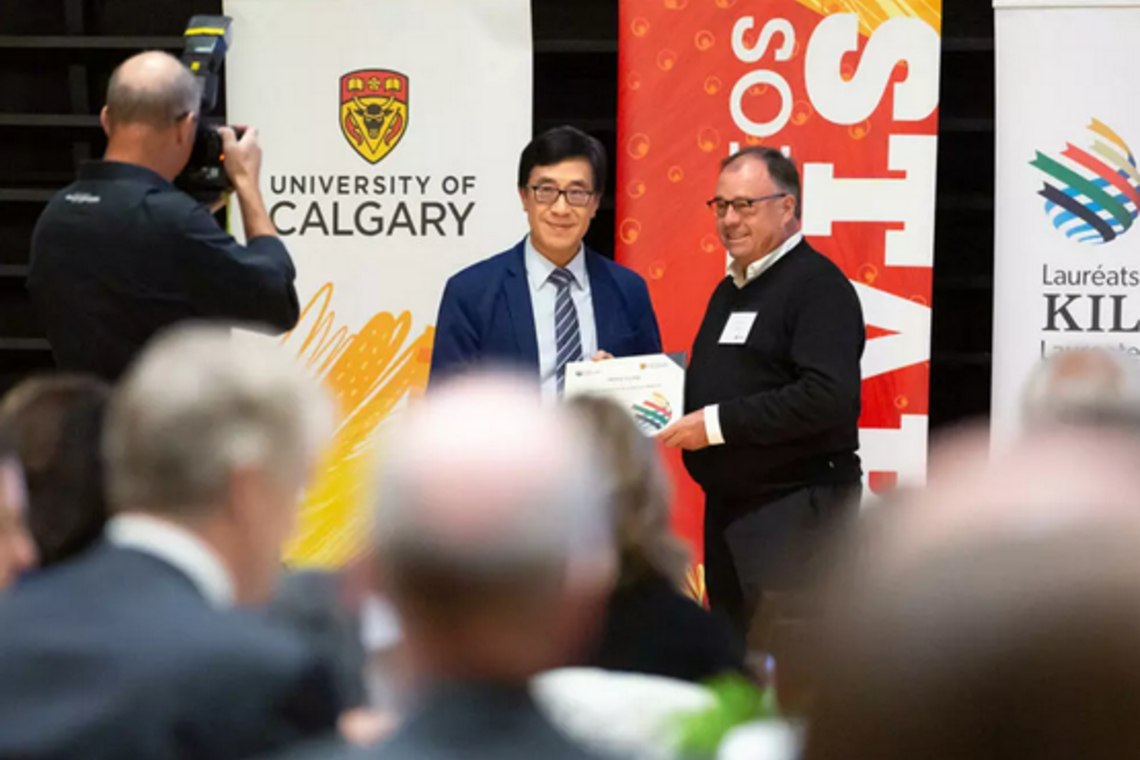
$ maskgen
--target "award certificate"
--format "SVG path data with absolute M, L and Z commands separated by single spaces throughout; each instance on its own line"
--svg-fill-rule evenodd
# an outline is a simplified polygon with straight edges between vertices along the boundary
M 627 410 L 642 431 L 649 435 L 656 435 L 682 416 L 685 372 L 684 368 L 685 356 L 684 352 L 675 354 L 663 354 L 617 358 L 595 362 L 589 361 L 573 362 L 566 366 L 564 398 L 586 395 L 596 395 L 611 399 Z

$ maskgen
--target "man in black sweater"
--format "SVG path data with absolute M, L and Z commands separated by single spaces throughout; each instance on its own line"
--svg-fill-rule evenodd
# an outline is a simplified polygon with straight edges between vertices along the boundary
M 865 341 L 865 325 L 856 292 L 840 269 L 806 242 L 800 229 L 801 190 L 797 167 L 777 150 L 761 147 L 744 149 L 723 161 L 715 198 L 709 201 L 720 237 L 732 259 L 727 278 L 715 289 L 693 347 L 685 390 L 685 416 L 661 435 L 664 444 L 684 449 L 685 466 L 706 493 L 704 540 L 706 584 L 712 609 L 726 615 L 744 636 L 758 619 L 762 603 L 774 591 L 792 590 L 805 581 L 822 533 L 856 512 L 861 488 L 857 422 L 860 412 L 860 361 Z M 767 643 L 762 630 L 748 637 L 763 648 Z

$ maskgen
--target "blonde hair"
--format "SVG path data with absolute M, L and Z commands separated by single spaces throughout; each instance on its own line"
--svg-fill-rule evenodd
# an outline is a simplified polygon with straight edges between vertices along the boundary
M 566 404 L 588 429 L 598 458 L 607 468 L 609 497 L 615 531 L 615 541 L 620 557 L 619 587 L 654 576 L 664 577 L 679 588 L 684 583 L 689 557 L 687 547 L 671 532 L 669 521 L 671 489 L 654 443 L 641 432 L 624 409 L 608 399 L 587 396 L 572 399 Z

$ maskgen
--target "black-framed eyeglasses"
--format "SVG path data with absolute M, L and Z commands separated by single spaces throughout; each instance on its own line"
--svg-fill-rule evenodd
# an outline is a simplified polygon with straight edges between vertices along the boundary
M 565 196 L 568 205 L 576 207 L 583 207 L 589 204 L 595 192 L 581 188 L 573 187 L 564 190 L 552 185 L 537 185 L 529 187 L 536 202 L 545 205 L 554 205 L 560 196 Z
M 755 198 L 735 198 L 730 200 L 719 198 L 715 198 L 705 202 L 709 209 L 719 218 L 723 218 L 730 207 L 740 215 L 747 215 L 754 210 L 754 205 L 764 201 L 786 197 L 790 194 L 783 192 Z

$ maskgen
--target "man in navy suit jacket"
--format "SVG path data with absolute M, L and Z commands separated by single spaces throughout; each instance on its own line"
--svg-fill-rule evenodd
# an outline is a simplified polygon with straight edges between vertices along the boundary
M 545 399 L 559 396 L 565 363 L 573 360 L 659 353 L 662 349 L 657 322 L 644 280 L 634 272 L 586 248 L 582 242 L 599 204 L 606 177 L 606 155 L 600 141 L 565 125 L 538 136 L 522 151 L 519 169 L 519 194 L 530 225 L 530 235 L 511 249 L 464 269 L 448 280 L 440 306 L 431 369 L 431 383 L 474 366 L 510 367 L 535 374 Z
M 236 760 L 276 750 L 301 739 L 334 731 L 339 710 L 331 672 L 300 639 L 231 606 L 266 601 L 280 568 L 280 547 L 291 531 L 301 487 L 332 426 L 331 406 L 314 379 L 276 346 L 237 344 L 223 327 L 182 328 L 148 348 L 111 403 L 104 440 L 110 500 L 115 513 L 106 528 L 106 540 L 80 556 L 23 579 L 0 600 L 0 758 L 115 760 Z

